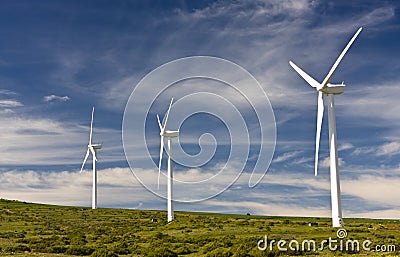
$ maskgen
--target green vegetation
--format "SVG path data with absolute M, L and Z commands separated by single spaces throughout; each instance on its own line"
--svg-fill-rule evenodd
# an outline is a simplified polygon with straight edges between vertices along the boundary
M 183 256 L 187 257 L 202 256 L 234 257 L 291 255 L 347 256 L 372 255 L 372 252 L 364 251 L 360 244 L 360 251 L 343 250 L 332 251 L 326 246 L 323 251 L 291 250 L 284 252 L 278 250 L 276 242 L 272 250 L 259 251 L 256 243 L 267 235 L 269 240 L 297 240 L 300 244 L 304 240 L 316 240 L 318 249 L 321 241 L 331 238 L 337 240 L 336 229 L 331 228 L 330 219 L 324 218 L 267 217 L 261 216 L 176 212 L 176 221 L 166 224 L 166 213 L 161 211 L 146 211 L 119 209 L 101 209 L 93 210 L 86 208 L 52 206 L 4 200 L 0 200 L 0 256 L 92 256 L 103 257 L 126 256 Z M 396 252 L 373 252 L 377 256 L 395 256 L 400 254 L 400 220 L 345 219 L 348 236 L 344 239 L 369 240 L 373 243 L 369 246 L 372 250 L 376 245 L 396 245 Z

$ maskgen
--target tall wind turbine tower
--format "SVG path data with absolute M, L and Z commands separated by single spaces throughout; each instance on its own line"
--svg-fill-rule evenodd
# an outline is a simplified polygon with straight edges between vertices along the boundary
M 97 207 L 97 178 L 96 163 L 97 159 L 96 155 L 96 151 L 102 148 L 102 144 L 94 144 L 92 143 L 93 125 L 94 112 L 94 108 L 93 106 L 92 112 L 89 141 L 88 147 L 80 172 L 82 172 L 85 164 L 91 152 L 93 159 L 92 163 L 93 167 L 93 176 L 92 197 L 92 209 L 96 209 Z
M 289 63 L 296 72 L 308 83 L 317 90 L 318 94 L 317 120 L 316 135 L 315 167 L 315 176 L 317 176 L 318 156 L 323 115 L 324 111 L 324 100 L 328 107 L 329 140 L 330 148 L 330 168 L 331 190 L 332 220 L 333 227 L 342 227 L 343 225 L 341 203 L 340 185 L 338 161 L 336 125 L 334 102 L 334 95 L 343 94 L 345 85 L 343 81 L 341 84 L 330 84 L 329 82 L 334 72 L 344 56 L 361 31 L 362 27 L 357 31 L 341 53 L 321 84 L 318 82 L 291 61 Z
M 163 125 L 158 115 L 157 114 L 157 119 L 160 130 L 161 143 L 160 148 L 159 168 L 158 179 L 158 186 L 159 188 L 159 183 L 161 170 L 161 166 L 163 154 L 164 144 L 164 138 L 168 139 L 167 140 L 167 153 L 168 157 L 167 174 L 167 213 L 168 211 L 167 221 L 170 222 L 174 220 L 173 197 L 173 183 L 172 158 L 172 146 L 171 144 L 172 138 L 179 136 L 179 130 L 173 131 L 167 129 L 167 125 L 170 111 L 173 101 L 173 98 L 172 98 L 168 109 L 164 117 Z

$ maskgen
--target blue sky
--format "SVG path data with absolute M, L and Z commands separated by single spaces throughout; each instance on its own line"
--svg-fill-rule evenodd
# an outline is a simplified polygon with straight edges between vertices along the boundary
M 336 84 L 345 81 L 347 86 L 344 95 L 335 96 L 344 217 L 398 218 L 400 214 L 400 165 L 400 105 L 398 99 L 400 95 L 399 38 L 400 33 L 399 4 L 394 1 L 271 1 L 147 1 L 143 3 L 136 1 L 3 1 L 0 8 L 0 197 L 28 201 L 66 205 L 90 206 L 91 176 L 89 172 L 78 174 L 87 146 L 91 107 L 96 106 L 94 141 L 103 143 L 103 149 L 98 153 L 99 187 L 99 206 L 150 209 L 165 209 L 166 201 L 144 188 L 131 173 L 124 154 L 121 135 L 125 107 L 132 91 L 147 74 L 163 64 L 184 57 L 201 55 L 223 58 L 241 66 L 256 78 L 271 102 L 276 122 L 276 150 L 267 175 L 255 188 L 248 188 L 249 173 L 245 171 L 229 189 L 212 199 L 195 203 L 177 203 L 177 210 L 204 211 L 274 215 L 330 216 L 330 202 L 327 123 L 324 119 L 320 152 L 320 174 L 316 178 L 313 174 L 317 94 L 288 66 L 291 59 L 318 80 L 322 80 L 344 46 L 359 27 L 364 28 L 330 81 Z M 155 114 L 165 112 L 172 94 L 178 99 L 195 90 L 206 91 L 214 86 L 203 82 L 187 85 L 177 84 L 158 98 L 149 114 L 145 130 L 149 152 L 157 163 L 159 142 Z M 186 120 L 181 127 L 182 148 L 190 154 L 197 154 L 199 136 L 206 132 L 215 133 L 224 142 L 224 127 L 212 118 L 200 116 Z M 212 175 L 227 159 L 223 143 L 208 164 L 198 168 L 176 167 L 176 179 L 192 179 Z M 151 174 L 145 183 L 155 185 L 156 168 L 141 165 L 141 152 L 135 152 L 132 169 Z M 237 166 L 227 166 L 221 177 L 208 186 L 212 188 L 222 186 L 237 173 Z M 228 88 L 213 92 L 229 99 L 237 99 Z M 250 129 L 258 123 L 253 114 L 247 111 L 246 122 Z M 186 189 L 176 187 L 177 195 L 187 193 Z M 191 194 L 202 195 L 201 189 L 195 189 Z M 252 141 L 252 150 L 259 143 Z

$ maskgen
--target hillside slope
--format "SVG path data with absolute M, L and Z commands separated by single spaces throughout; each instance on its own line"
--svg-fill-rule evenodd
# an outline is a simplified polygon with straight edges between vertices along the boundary
M 330 219 L 322 218 L 267 217 L 258 216 L 176 212 L 176 221 L 166 224 L 166 213 L 161 211 L 151 211 L 116 209 L 102 209 L 92 210 L 87 208 L 55 206 L 4 200 L 0 200 L 0 256 L 82 256 L 86 255 L 99 256 L 236 256 L 250 256 L 309 255 L 332 256 L 340 254 L 345 256 L 351 253 L 370 255 L 377 245 L 387 247 L 385 252 L 373 252 L 377 255 L 394 256 L 400 252 L 400 221 L 390 220 L 346 219 L 347 237 L 342 239 L 342 250 L 340 250 L 340 241 L 336 234 L 337 230 L 331 227 Z M 327 244 L 320 247 L 323 240 L 328 240 L 329 238 L 338 240 L 336 251 L 332 251 Z M 360 250 L 345 247 L 348 239 L 360 241 Z M 323 249 L 302 248 L 303 240 L 314 240 L 317 248 Z M 265 240 L 266 235 L 268 240 L 267 249 L 259 250 L 257 245 L 260 240 Z M 277 244 L 280 239 L 287 243 L 280 248 L 287 248 L 287 251 L 279 250 Z M 369 251 L 362 248 L 362 243 L 366 240 L 370 240 Z M 264 247 L 264 241 L 260 241 L 259 246 Z M 291 240 L 298 242 L 298 249 L 294 241 L 289 245 Z M 270 249 L 271 240 L 275 241 Z

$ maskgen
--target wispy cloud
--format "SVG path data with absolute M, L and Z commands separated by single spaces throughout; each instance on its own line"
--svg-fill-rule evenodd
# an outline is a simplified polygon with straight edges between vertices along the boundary
M 0 100 L 0 107 L 7 108 L 11 108 L 23 106 L 23 105 L 20 101 L 16 100 L 8 99 L 10 100 Z
M 40 172 L 31 170 L 23 171 L 10 170 L 6 172 L 2 172 L 0 179 L 2 191 L 2 197 L 26 201 L 43 203 L 67 205 L 84 206 L 89 206 L 91 199 L 92 176 L 91 171 L 77 172 L 64 171 L 60 172 Z M 154 198 L 141 187 L 127 168 L 115 168 L 111 169 L 98 170 L 99 200 L 100 206 L 114 206 L 118 203 L 121 203 L 121 195 L 131 195 L 130 199 L 126 198 L 124 203 L 133 206 L 139 202 L 148 200 Z M 143 191 L 139 194 L 134 194 L 139 191 Z M 137 190 L 138 188 L 143 190 Z
M 17 93 L 13 91 L 6 89 L 0 89 L 0 94 L 3 95 L 17 95 Z
M 338 151 L 342 151 L 347 150 L 354 148 L 354 145 L 350 143 L 346 143 L 348 142 L 339 144 L 338 149 Z
M 319 162 L 319 165 L 322 167 L 330 167 L 330 158 L 329 156 L 325 158 Z M 339 166 L 341 166 L 345 164 L 345 160 L 344 162 L 343 158 L 340 158 L 339 156 L 338 161 Z
M 76 164 L 82 161 L 89 134 L 89 129 L 90 119 L 87 126 L 83 126 L 73 122 L 63 121 L 59 121 L 47 118 L 37 118 L 20 115 L 18 118 L 11 116 L 0 117 L 0 129 L 2 132 L 2 143 L 0 146 L 0 150 L 3 154 L 0 157 L 0 162 L 4 165 L 37 165 Z M 99 155 L 103 162 L 110 161 L 123 160 L 122 147 L 120 143 L 120 130 L 94 127 L 94 140 L 100 139 L 105 143 L 105 147 Z
M 371 155 L 380 156 L 388 156 L 399 155 L 400 153 L 400 142 L 398 141 L 392 141 L 379 145 L 375 146 L 357 147 L 353 152 L 354 155 L 373 154 Z
M 66 96 L 49 95 L 45 96 L 43 98 L 44 103 L 45 102 L 52 102 L 56 101 L 65 102 L 70 100 L 70 97 Z
M 396 155 L 400 154 L 400 142 L 395 141 L 397 142 L 392 142 L 386 143 L 382 145 L 377 149 L 376 154 L 379 156 L 385 155 L 386 156 Z
M 276 157 L 276 158 L 273 159 L 273 162 L 276 163 L 283 162 L 289 160 L 293 160 L 293 158 L 297 156 L 302 152 L 298 151 L 294 151 L 292 152 L 288 152 Z

